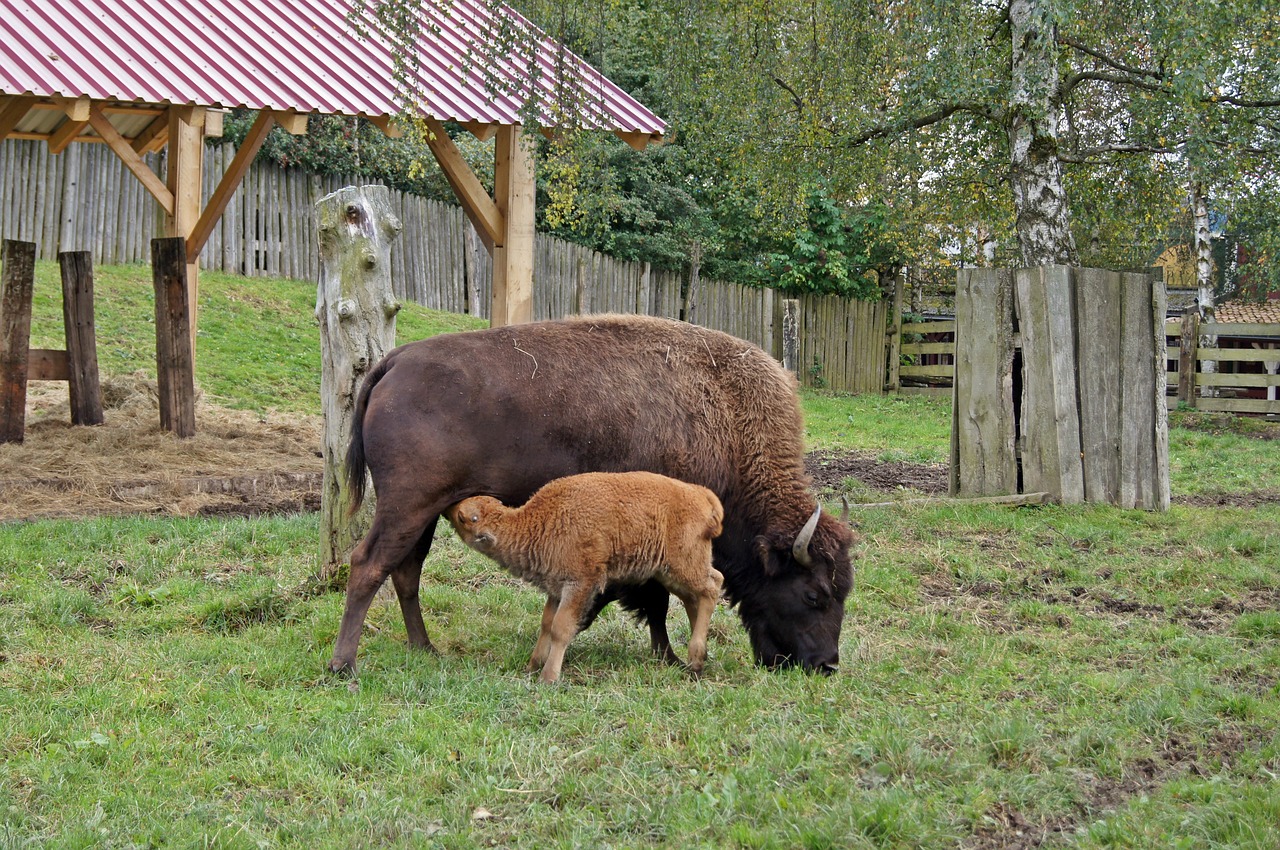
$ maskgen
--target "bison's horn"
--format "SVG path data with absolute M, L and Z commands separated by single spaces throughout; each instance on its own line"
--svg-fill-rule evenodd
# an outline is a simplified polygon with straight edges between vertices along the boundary
M 792 555 L 794 559 L 805 567 L 812 568 L 812 560 L 808 550 L 813 535 L 816 529 L 822 510 L 820 503 L 799 532 L 792 548 Z
M 841 495 L 842 511 L 840 518 L 841 522 L 846 524 L 849 522 L 850 514 L 850 507 L 848 499 L 845 495 Z

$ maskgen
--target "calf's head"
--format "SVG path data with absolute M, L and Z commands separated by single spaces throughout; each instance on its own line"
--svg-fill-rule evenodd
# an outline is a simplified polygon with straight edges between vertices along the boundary
M 797 534 L 781 532 L 756 536 L 753 549 L 762 566 L 762 582 L 741 597 L 739 608 L 757 663 L 771 668 L 799 666 L 808 671 L 831 674 L 839 664 L 839 641 L 845 602 L 852 585 L 852 569 L 849 552 L 854 536 L 845 522 L 822 514 L 820 506 Z
M 490 519 L 503 507 L 496 498 L 485 496 L 469 497 L 448 508 L 445 514 L 461 540 L 467 545 L 481 552 L 489 552 L 497 539 L 489 525 Z

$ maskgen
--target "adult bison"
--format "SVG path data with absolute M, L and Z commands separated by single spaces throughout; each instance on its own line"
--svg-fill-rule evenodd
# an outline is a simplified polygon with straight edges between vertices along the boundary
M 725 593 L 747 629 L 756 661 L 771 668 L 796 664 L 821 673 L 835 670 L 844 604 L 853 580 L 848 551 L 854 536 L 845 523 L 823 513 L 808 490 L 803 464 L 802 423 L 794 378 L 757 347 L 722 333 L 663 319 L 609 314 L 438 336 L 396 348 L 370 371 L 357 397 L 346 471 L 358 506 L 368 468 L 378 500 L 371 530 L 352 552 L 345 608 L 330 670 L 354 670 L 358 640 L 370 602 L 389 574 L 394 582 L 411 646 L 431 649 L 419 602 L 419 578 L 440 515 L 448 506 L 473 495 L 489 495 L 518 506 L 549 480 L 583 472 L 646 470 L 709 487 L 724 503 L 723 531 L 714 545 L 715 566 L 724 576 Z M 613 598 L 648 621 L 655 651 L 673 659 L 664 623 L 669 599 L 666 589 L 654 582 L 642 585 L 610 585 L 586 620 Z

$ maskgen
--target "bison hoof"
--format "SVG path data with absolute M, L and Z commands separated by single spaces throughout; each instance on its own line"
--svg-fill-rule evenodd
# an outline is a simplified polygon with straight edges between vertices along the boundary
M 331 673 L 341 676 L 354 678 L 356 674 L 356 669 L 354 664 L 349 662 L 343 661 L 335 657 L 328 662 L 328 668 Z

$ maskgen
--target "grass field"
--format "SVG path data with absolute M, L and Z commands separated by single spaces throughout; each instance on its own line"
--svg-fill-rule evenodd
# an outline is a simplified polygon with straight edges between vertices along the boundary
M 562 686 L 541 687 L 522 671 L 535 636 L 541 599 L 442 532 L 424 570 L 424 608 L 440 657 L 408 652 L 396 604 L 376 602 L 360 647 L 361 677 L 353 682 L 324 674 L 342 610 L 342 593 L 315 581 L 316 516 L 222 519 L 109 518 L 0 524 L 0 847 L 189 847 L 1264 848 L 1280 847 L 1280 511 L 1280 442 L 1197 419 L 1170 431 L 1174 509 L 1159 515 L 1092 506 L 1013 509 L 940 504 L 859 511 L 858 573 L 842 633 L 842 672 L 829 678 L 757 670 L 733 611 L 716 611 L 707 674 L 696 682 L 647 658 L 647 636 L 614 609 L 569 647 Z M 203 275 L 200 385 L 228 405 L 314 410 L 313 291 L 302 284 Z M 933 463 L 946 458 L 949 407 L 925 400 L 804 396 L 810 444 L 820 449 L 872 451 L 891 459 Z M 106 369 L 147 369 L 146 291 L 130 309 L 105 306 L 111 286 L 133 287 L 144 269 L 100 269 L 100 345 Z M 465 325 L 457 319 L 405 309 L 407 337 Z M 1215 494 L 1242 496 L 1234 507 L 1205 506 Z M 673 614 L 672 636 L 681 643 L 688 626 Z

